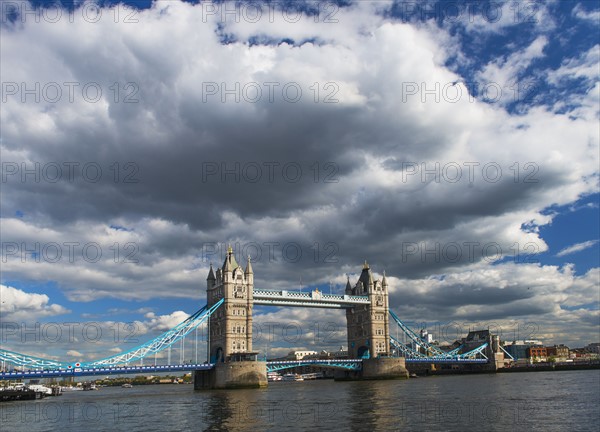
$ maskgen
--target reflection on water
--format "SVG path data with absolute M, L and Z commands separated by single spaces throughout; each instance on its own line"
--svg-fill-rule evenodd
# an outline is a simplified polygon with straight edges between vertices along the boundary
M 311 381 L 270 383 L 269 389 L 195 392 L 190 385 L 169 385 L 139 386 L 131 389 L 105 388 L 95 392 L 66 392 L 63 396 L 36 401 L 0 403 L 0 430 L 5 431 L 164 431 L 193 430 L 216 431 L 313 431 L 317 430 L 336 431 L 467 431 L 471 430 L 508 431 L 520 430 L 559 431 L 570 430 L 597 431 L 600 418 L 600 371 L 571 371 L 510 374 L 432 377 L 397 381 L 355 382 Z

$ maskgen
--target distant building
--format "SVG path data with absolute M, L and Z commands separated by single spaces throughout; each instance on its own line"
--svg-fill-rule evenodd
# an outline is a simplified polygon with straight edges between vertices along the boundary
M 533 361 L 539 361 L 543 362 L 547 361 L 548 356 L 546 347 L 533 346 L 528 348 L 528 357 Z
M 547 354 L 548 358 L 553 357 L 557 360 L 559 361 L 563 360 L 563 361 L 569 358 L 570 351 L 568 347 L 562 344 L 558 345 L 555 345 L 551 347 L 546 347 Z
M 508 360 L 506 360 L 505 352 L 501 348 L 501 342 L 499 336 L 491 333 L 489 329 L 484 330 L 479 330 L 469 331 L 467 337 L 461 339 L 461 349 L 459 353 L 463 354 L 471 351 L 487 343 L 487 345 L 482 354 L 486 356 L 490 361 L 491 368 L 494 370 L 505 367 Z
M 584 348 L 588 351 L 592 353 L 600 354 L 600 343 L 590 343 Z
M 334 358 L 348 358 L 348 350 L 342 346 L 340 346 L 339 350 L 332 353 Z
M 511 342 L 505 342 L 503 347 L 514 359 L 516 361 L 520 359 L 527 359 L 530 357 L 528 351 L 530 347 L 542 347 L 543 343 L 538 340 L 514 340 Z
M 570 354 L 570 358 L 576 361 L 580 361 L 578 360 L 585 361 L 596 360 L 600 359 L 600 354 L 590 351 L 587 346 L 586 348 L 579 348 L 571 350 Z
M 480 343 L 478 342 L 484 343 L 489 339 L 490 335 L 490 331 L 488 330 L 479 330 L 475 331 L 470 331 L 465 339 L 466 342 L 475 342 Z
M 433 335 L 428 333 L 429 332 L 425 329 L 421 329 L 420 334 L 420 338 L 424 341 L 429 344 L 433 343 Z
M 480 346 L 485 343 L 490 343 L 493 335 L 491 334 L 489 330 L 478 330 L 476 331 L 470 331 L 466 338 L 462 338 L 461 341 L 462 348 L 460 353 L 465 353 L 470 351 Z
M 308 351 L 290 351 L 288 354 L 287 358 L 293 360 L 299 360 L 307 358 L 317 358 L 319 354 L 315 351 L 310 351 L 306 350 Z
M 348 351 L 342 346 L 341 346 L 338 351 L 334 351 L 330 352 L 323 350 L 319 353 L 318 358 L 321 359 L 336 359 L 347 358 L 348 356 Z

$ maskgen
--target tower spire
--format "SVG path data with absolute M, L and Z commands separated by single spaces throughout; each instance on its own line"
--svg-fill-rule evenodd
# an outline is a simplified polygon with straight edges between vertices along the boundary
M 349 278 L 349 275 L 347 275 L 347 283 L 345 288 L 345 292 L 347 295 L 351 295 L 352 293 L 352 289 Z
M 213 270 L 212 263 L 210 263 L 210 268 L 209 273 L 207 279 L 208 280 L 216 280 Z
M 237 262 L 236 261 L 231 244 L 230 243 L 227 250 L 227 254 L 223 265 L 223 270 L 224 272 L 231 271 L 235 270 L 239 266 Z
M 247 260 L 247 265 L 245 270 L 245 274 L 247 275 L 249 274 L 253 274 L 253 270 L 251 264 L 251 259 L 250 255 L 248 255 Z

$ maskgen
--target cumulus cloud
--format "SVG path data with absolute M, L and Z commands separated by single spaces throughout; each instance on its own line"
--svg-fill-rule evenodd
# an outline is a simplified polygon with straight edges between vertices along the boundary
M 173 328 L 178 324 L 182 322 L 190 316 L 190 315 L 182 311 L 175 311 L 170 314 L 166 315 L 162 315 L 158 316 L 151 312 L 145 315 L 145 316 L 150 322 L 144 323 L 144 327 L 149 331 L 155 330 L 166 331 Z
M 524 96 L 519 94 L 519 88 L 524 88 L 525 84 L 524 73 L 534 60 L 538 59 L 544 56 L 544 49 L 547 45 L 548 41 L 547 37 L 542 35 L 533 40 L 530 45 L 503 58 L 493 60 L 484 67 L 477 76 L 478 80 L 483 83 L 489 88 L 493 85 L 495 94 L 492 96 L 488 96 L 500 103 L 506 104 L 513 103 Z M 536 77 L 530 77 L 529 80 L 533 82 Z
M 28 293 L 20 289 L 4 285 L 0 285 L 0 295 L 2 316 L 4 321 L 21 320 L 26 320 L 30 321 L 45 317 L 61 315 L 69 313 L 68 309 L 58 304 L 51 304 L 49 298 L 46 294 Z
M 572 10 L 572 14 L 579 19 L 591 21 L 593 23 L 597 24 L 600 20 L 600 11 L 596 10 L 592 10 L 586 9 L 582 3 L 578 3 Z
M 393 3 L 357 2 L 337 10 L 334 23 L 305 13 L 294 24 L 277 13 L 273 23 L 226 20 L 188 2 L 159 2 L 135 14 L 136 22 L 116 22 L 108 17 L 92 23 L 75 14 L 75 21 L 14 23 L 1 27 L 3 80 L 40 89 L 40 102 L 18 92 L 5 98 L 2 119 L 3 191 L 2 195 L 3 279 L 53 281 L 71 302 L 89 302 L 105 298 L 148 301 L 164 297 L 203 300 L 208 264 L 222 262 L 225 244 L 233 243 L 240 261 L 252 254 L 258 288 L 296 287 L 301 278 L 304 284 L 345 283 L 345 273 L 356 273 L 365 258 L 397 281 L 392 305 L 414 305 L 403 311 L 416 320 L 417 315 L 472 319 L 488 316 L 560 316 L 560 304 L 580 305 L 578 279 L 565 268 L 498 264 L 526 251 L 535 254 L 548 250 L 539 228 L 553 222 L 547 207 L 572 204 L 598 189 L 598 85 L 591 74 L 598 61 L 597 48 L 565 58 L 554 71 L 530 71 L 552 42 L 547 29 L 557 25 L 543 6 L 526 44 L 508 55 L 483 61 L 478 72 L 482 82 L 546 77 L 557 86 L 577 70 L 590 84 L 563 106 L 532 105 L 517 115 L 506 110 L 510 91 L 492 104 L 471 91 L 459 69 L 449 67 L 453 56 L 468 57 L 455 32 L 431 22 L 418 23 L 394 19 L 388 12 Z M 516 24 L 506 3 L 499 21 L 475 21 L 468 33 L 500 34 Z M 145 316 L 144 331 L 164 330 L 186 318 L 192 311 Z M 544 274 L 559 284 L 526 286 L 526 279 Z M 46 300 L 38 309 L 59 313 L 62 309 Z M 58 82 L 63 97 L 52 103 L 50 92 Z M 71 102 L 65 82 L 77 83 Z M 427 279 L 430 274 L 447 275 L 445 281 Z M 541 301 L 541 291 L 555 302 Z M 94 88 L 103 90 L 95 101 Z
M 390 295 L 390 301 L 399 316 L 416 323 L 429 321 L 437 323 L 437 336 L 454 340 L 458 334 L 447 329 L 454 329 L 457 322 L 463 331 L 473 328 L 496 328 L 504 339 L 534 338 L 571 343 L 593 340 L 597 335 L 600 294 L 598 290 L 599 268 L 592 269 L 582 276 L 575 275 L 571 265 L 561 267 L 536 264 L 518 264 L 510 262 L 491 266 L 475 265 L 458 272 L 412 280 L 390 278 L 393 291 Z M 575 315 L 569 316 L 574 311 Z

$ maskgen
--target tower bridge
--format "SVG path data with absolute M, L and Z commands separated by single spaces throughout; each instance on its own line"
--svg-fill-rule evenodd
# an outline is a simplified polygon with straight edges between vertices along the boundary
M 374 278 L 369 265 L 365 262 L 358 281 L 353 287 L 348 279 L 344 295 L 324 294 L 317 289 L 307 293 L 286 290 L 274 291 L 255 289 L 253 269 L 249 257 L 245 269 L 237 263 L 233 250 L 229 247 L 223 265 L 215 271 L 211 265 L 207 279 L 207 307 L 211 307 L 221 300 L 224 304 L 209 317 L 209 362 L 215 364 L 215 370 L 195 372 L 195 382 L 198 388 L 260 386 L 266 385 L 266 364 L 257 361 L 257 352 L 253 351 L 252 340 L 253 308 L 255 304 L 274 306 L 331 308 L 344 309 L 346 314 L 348 341 L 348 358 L 361 359 L 363 363 L 360 372 L 351 376 L 357 378 L 392 378 L 408 376 L 404 358 L 391 356 L 389 326 L 388 284 L 384 275 L 381 281 Z M 350 371 L 346 370 L 343 378 L 351 378 Z M 353 363 L 352 370 L 358 370 Z
M 254 272 L 249 258 L 244 269 L 238 264 L 230 246 L 223 265 L 215 270 L 210 266 L 206 282 L 207 304 L 180 324 L 159 336 L 133 349 L 95 361 L 71 363 L 39 358 L 0 348 L 1 369 L 0 379 L 121 374 L 180 371 L 193 371 L 195 389 L 261 387 L 267 385 L 266 372 L 301 366 L 327 367 L 335 369 L 337 379 L 383 379 L 408 377 L 406 363 L 487 364 L 494 354 L 491 344 L 486 343 L 459 354 L 460 348 L 446 352 L 422 340 L 389 309 L 388 296 L 388 283 L 384 273 L 381 280 L 374 279 L 370 266 L 365 262 L 358 280 L 352 286 L 349 277 L 343 294 L 326 294 L 317 289 L 307 292 L 288 290 L 267 290 L 254 287 Z M 253 350 L 252 327 L 254 305 L 341 309 L 345 311 L 347 325 L 348 359 L 322 360 L 277 361 L 267 362 L 258 360 L 258 352 Z M 170 348 L 177 343 L 184 344 L 186 335 L 203 324 L 208 324 L 208 362 L 184 364 L 182 356 L 180 364 L 170 363 Z M 403 334 L 422 349 L 415 350 L 390 336 L 390 315 Z M 169 349 L 169 365 L 156 364 L 157 353 Z M 11 372 L 6 371 L 6 363 L 22 368 Z M 144 360 L 153 358 L 154 364 L 144 365 Z
M 348 329 L 348 358 L 376 358 L 390 355 L 389 326 L 388 284 L 384 274 L 381 281 L 374 279 L 369 264 L 365 262 L 358 281 L 352 286 L 348 277 L 344 295 L 324 294 L 317 289 L 311 292 L 255 290 L 253 269 L 249 257 L 244 270 L 237 262 L 231 246 L 227 252 L 223 266 L 214 271 L 211 265 L 207 279 L 207 307 L 211 307 L 219 301 L 224 300 L 222 307 L 211 315 L 209 322 L 209 346 L 211 363 L 225 360 L 233 355 L 253 353 L 252 342 L 252 314 L 254 304 L 276 306 L 332 308 L 345 309 Z

